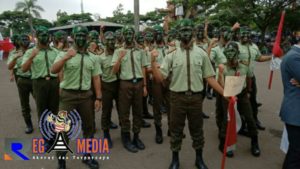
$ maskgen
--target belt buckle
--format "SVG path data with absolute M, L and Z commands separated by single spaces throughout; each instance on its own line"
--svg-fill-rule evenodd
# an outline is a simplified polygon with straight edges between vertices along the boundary
M 137 83 L 137 79 L 133 79 L 132 81 L 134 84 Z
M 50 80 L 50 77 L 48 76 L 44 79 L 49 80 Z
M 185 95 L 190 96 L 193 94 L 192 91 L 189 91 L 185 92 Z

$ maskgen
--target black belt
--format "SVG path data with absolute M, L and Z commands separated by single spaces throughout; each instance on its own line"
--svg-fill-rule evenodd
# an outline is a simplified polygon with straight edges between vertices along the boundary
M 130 82 L 135 84 L 143 80 L 143 78 L 138 78 L 134 79 L 126 80 L 121 80 L 123 81 Z
M 25 77 L 27 76 L 23 76 L 17 75 L 18 78 L 29 79 L 31 79 L 31 76 Z
M 64 89 L 62 88 L 63 91 L 72 92 L 77 93 L 75 92 L 79 93 L 77 92 L 85 93 L 83 92 L 87 92 L 90 90 L 83 90 L 69 89 Z
M 32 80 L 48 80 L 57 79 L 57 77 L 50 77 L 52 76 L 48 77 L 49 76 L 45 77 L 42 77 L 34 79 Z
M 202 92 L 197 92 L 187 91 L 185 92 L 175 92 L 173 93 L 184 95 L 190 96 L 195 95 L 202 94 Z

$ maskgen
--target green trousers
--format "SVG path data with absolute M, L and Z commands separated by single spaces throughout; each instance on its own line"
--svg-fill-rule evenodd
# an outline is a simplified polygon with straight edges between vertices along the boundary
M 25 121 L 31 119 L 31 115 L 30 100 L 30 94 L 33 94 L 32 84 L 32 80 L 29 78 L 18 77 L 17 84 L 18 92 L 21 105 L 22 113 L 23 117 Z
M 202 113 L 201 115 L 203 96 L 199 93 L 191 95 L 186 95 L 181 93 L 171 92 L 170 99 L 171 103 L 170 120 L 171 146 L 171 150 L 177 152 L 181 150 L 181 147 L 183 135 L 183 131 L 185 126 L 185 121 L 187 117 L 188 121 L 188 125 L 189 129 L 193 142 L 193 148 L 196 150 L 202 149 L 204 145 L 203 124 Z

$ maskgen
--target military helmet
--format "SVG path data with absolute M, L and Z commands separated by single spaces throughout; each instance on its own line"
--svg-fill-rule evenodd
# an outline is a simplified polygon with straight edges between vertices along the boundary
M 88 34 L 88 30 L 87 27 L 79 25 L 77 26 L 75 26 L 72 31 L 72 35 L 74 36 L 79 33 L 81 33 Z
M 38 26 L 36 29 L 36 32 L 37 36 L 42 33 L 48 33 L 48 31 L 49 31 L 47 27 L 42 26 Z

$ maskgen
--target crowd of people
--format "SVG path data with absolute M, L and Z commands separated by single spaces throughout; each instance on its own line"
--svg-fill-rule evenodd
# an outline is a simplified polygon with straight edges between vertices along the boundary
M 82 124 L 83 138 L 93 138 L 96 131 L 95 113 L 102 108 L 101 121 L 101 127 L 104 136 L 108 141 L 109 147 L 113 149 L 113 141 L 110 136 L 110 130 L 118 127 L 111 119 L 113 106 L 115 101 L 121 132 L 121 140 L 125 149 L 133 153 L 144 150 L 145 146 L 140 136 L 141 128 L 151 126 L 143 118 L 154 119 L 155 131 L 155 143 L 163 144 L 162 113 L 166 113 L 168 118 L 168 135 L 170 139 L 172 158 L 169 169 L 178 169 L 180 164 L 179 157 L 182 141 L 185 136 L 183 132 L 187 118 L 196 158 L 195 166 L 199 169 L 208 169 L 203 159 L 204 136 L 203 131 L 203 119 L 210 117 L 203 112 L 204 99 L 216 98 L 215 110 L 219 142 L 218 149 L 223 153 L 226 133 L 228 98 L 223 97 L 225 76 L 247 76 L 242 92 L 238 95 L 238 109 L 242 117 L 243 124 L 239 133 L 251 139 L 250 149 L 253 156 L 258 157 L 261 153 L 259 145 L 258 130 L 264 130 L 265 128 L 258 119 L 258 108 L 261 104 L 256 101 L 257 89 L 254 71 L 256 62 L 263 62 L 271 60 L 271 56 L 262 55 L 256 44 L 251 40 L 251 28 L 237 24 L 230 26 L 224 26 L 218 29 L 208 30 L 208 24 L 195 25 L 190 19 L 183 19 L 166 33 L 161 26 L 157 25 L 137 33 L 132 27 L 126 26 L 114 32 L 102 30 L 98 32 L 94 30 L 89 31 L 85 26 L 75 26 L 71 33 L 73 44 L 68 42 L 68 35 L 65 31 L 60 30 L 51 35 L 46 27 L 39 26 L 36 30 L 37 44 L 30 48 L 30 38 L 27 34 L 15 35 L 12 38 L 15 48 L 10 54 L 7 62 L 12 78 L 14 77 L 17 85 L 23 116 L 26 125 L 25 134 L 33 133 L 33 123 L 31 119 L 31 110 L 29 102 L 30 95 L 34 96 L 39 120 L 44 111 L 48 110 L 55 114 L 60 110 L 69 111 L 76 109 L 81 116 Z M 94 169 L 99 167 L 98 162 L 92 158 L 84 158 L 83 162 L 90 168 Z M 58 158 L 58 169 L 66 169 L 66 161 L 62 158 Z M 226 152 L 227 157 L 233 157 L 234 153 L 231 149 Z M 148 110 L 148 103 L 153 105 L 153 116 Z M 49 148 L 53 140 L 46 140 L 45 146 Z M 58 152 L 56 156 L 66 156 L 67 152 Z M 85 154 L 86 157 L 91 157 L 91 154 Z M 129 118 L 132 111 L 132 120 Z

